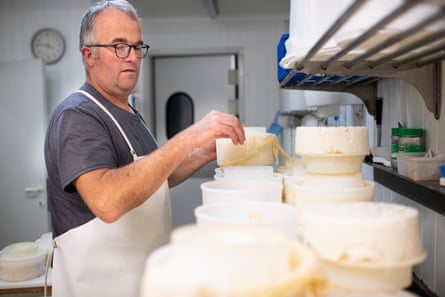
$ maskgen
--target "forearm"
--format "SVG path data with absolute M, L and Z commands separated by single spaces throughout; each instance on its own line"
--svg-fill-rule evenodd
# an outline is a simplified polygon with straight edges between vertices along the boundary
M 195 149 L 190 153 L 170 176 L 168 180 L 169 187 L 173 187 L 181 183 L 188 178 L 205 165 L 209 162 L 215 160 L 214 153 L 210 153 L 205 150 L 201 149 Z
M 172 138 L 169 142 L 143 158 L 120 168 L 112 169 L 102 169 L 94 170 L 79 177 L 75 182 L 76 188 L 94 214 L 107 222 L 113 222 L 130 210 L 144 203 L 168 178 L 183 161 L 193 148 L 190 143 L 184 140 L 180 134 L 176 137 Z
M 74 182 L 76 188 L 94 214 L 107 222 L 113 222 L 130 210 L 142 204 L 167 180 L 171 186 L 176 185 L 184 180 L 208 162 L 216 158 L 216 150 L 215 143 L 216 137 L 230 137 L 235 144 L 243 143 L 245 138 L 243 129 L 237 118 L 233 116 L 212 111 L 197 123 L 178 133 L 161 147 L 139 160 L 120 168 L 110 169 L 97 169 L 82 175 Z

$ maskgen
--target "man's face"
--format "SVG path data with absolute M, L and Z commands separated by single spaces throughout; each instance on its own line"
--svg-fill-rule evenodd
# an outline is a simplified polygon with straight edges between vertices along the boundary
M 132 92 L 136 85 L 139 74 L 141 59 L 136 57 L 133 47 L 128 57 L 124 58 L 117 58 L 114 47 L 96 47 L 89 50 L 97 50 L 97 55 L 91 55 L 89 62 L 90 79 L 94 82 L 92 83 L 109 95 L 117 97 L 126 97 Z M 131 45 L 142 44 L 141 35 L 141 30 L 139 22 L 120 10 L 114 9 L 107 9 L 97 15 L 95 23 L 95 36 L 97 44 L 108 44 L 125 43 Z

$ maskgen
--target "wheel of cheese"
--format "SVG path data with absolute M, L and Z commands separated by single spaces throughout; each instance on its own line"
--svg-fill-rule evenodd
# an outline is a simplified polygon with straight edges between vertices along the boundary
M 307 173 L 336 175 L 347 174 L 355 174 L 360 172 L 363 159 L 369 152 L 368 127 L 297 127 L 295 137 L 295 153 L 301 156 L 305 164 Z
M 339 287 L 364 292 L 384 292 L 401 290 L 410 285 L 412 274 L 412 266 L 420 263 L 424 260 L 426 255 L 422 245 L 418 210 L 412 207 L 392 203 L 376 202 L 352 202 L 317 206 L 306 210 L 304 216 L 303 241 L 317 252 L 322 259 L 330 282 Z
M 320 268 L 317 256 L 309 249 L 302 244 L 270 229 L 253 226 L 239 225 L 229 225 L 207 226 L 197 225 L 182 227 L 173 231 L 171 243 L 157 250 L 148 258 L 142 280 L 141 297 L 167 297 L 171 296 L 194 297 L 255 297 L 292 296 L 296 297 L 311 296 L 316 296 L 325 286 L 324 274 Z

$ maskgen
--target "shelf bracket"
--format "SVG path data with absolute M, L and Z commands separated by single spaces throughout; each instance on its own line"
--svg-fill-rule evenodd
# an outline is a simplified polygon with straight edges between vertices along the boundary
M 362 100 L 367 109 L 368 113 L 373 116 L 377 115 L 376 114 L 377 87 L 377 82 L 365 84 L 357 85 L 353 85 L 346 88 L 344 88 L 343 92 L 347 92 L 355 95 Z
M 407 82 L 417 89 L 423 98 L 427 109 L 432 113 L 433 113 L 436 120 L 440 119 L 441 114 L 442 92 L 442 64 L 441 61 L 430 64 L 420 67 L 401 71 L 393 73 L 392 76 L 398 78 Z

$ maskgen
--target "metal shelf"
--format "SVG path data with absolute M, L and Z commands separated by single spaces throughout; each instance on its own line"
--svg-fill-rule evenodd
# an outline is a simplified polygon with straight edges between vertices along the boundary
M 419 91 L 425 102 L 427 109 L 434 114 L 436 119 L 440 118 L 442 90 L 442 62 L 445 58 L 445 29 L 431 30 L 426 29 L 433 23 L 445 19 L 445 0 L 405 0 L 403 4 L 379 20 L 367 30 L 327 58 L 321 60 L 317 58 L 322 51 L 324 46 L 353 15 L 357 13 L 362 5 L 371 0 L 356 0 L 333 24 L 301 59 L 297 61 L 284 77 L 279 77 L 280 87 L 285 88 L 311 90 L 348 92 L 354 94 L 363 100 L 370 114 L 375 115 L 376 110 L 377 82 L 383 78 L 398 78 L 408 82 Z M 376 36 L 383 28 L 415 7 L 424 4 L 429 4 L 437 6 L 437 12 L 418 23 L 380 40 Z M 352 51 L 365 43 L 373 45 L 358 55 Z
M 434 181 L 414 181 L 397 173 L 397 170 L 380 165 L 372 164 L 368 164 L 374 167 L 374 181 L 406 197 L 407 198 L 417 202 L 422 205 L 440 214 L 445 215 L 445 187 L 441 187 L 438 180 Z

